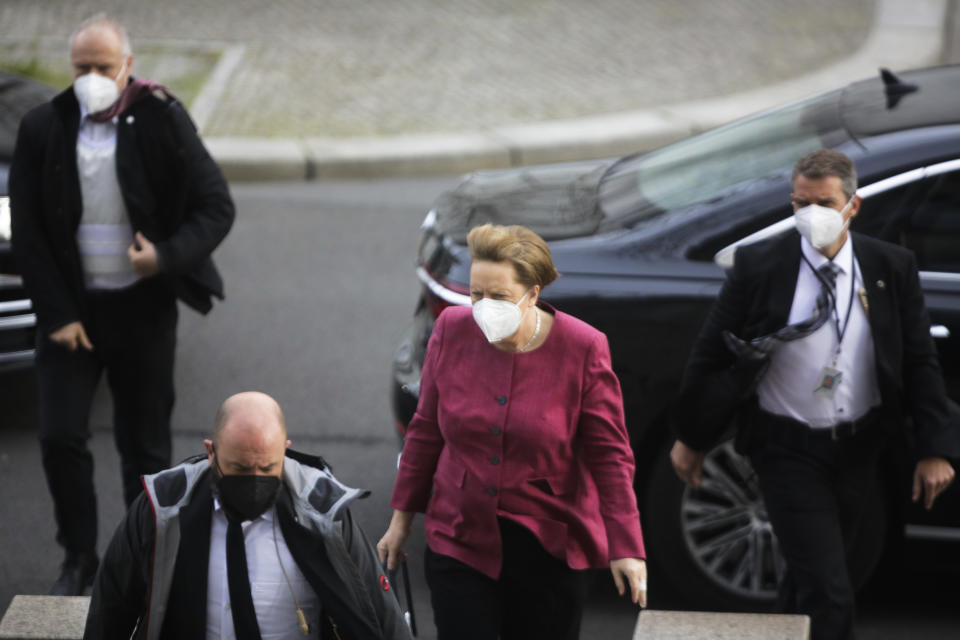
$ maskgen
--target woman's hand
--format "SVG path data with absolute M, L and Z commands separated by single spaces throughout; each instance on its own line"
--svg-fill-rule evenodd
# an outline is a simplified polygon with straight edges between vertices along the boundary
M 621 558 L 610 561 L 610 567 L 617 590 L 620 595 L 625 595 L 625 581 L 629 583 L 633 602 L 643 607 L 647 607 L 647 568 L 644 560 L 636 558 Z
M 394 510 L 393 516 L 387 530 L 376 546 L 380 562 L 386 561 L 388 571 L 394 571 L 407 557 L 403 549 L 404 544 L 410 533 L 414 514 L 413 512 Z

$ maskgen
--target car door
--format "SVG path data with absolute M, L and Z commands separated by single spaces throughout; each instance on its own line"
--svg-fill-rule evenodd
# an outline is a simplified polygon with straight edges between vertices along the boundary
M 931 321 L 931 334 L 935 341 L 956 427 L 960 430 L 960 158 L 907 172 L 866 187 L 860 192 L 864 200 L 856 229 L 910 248 L 916 257 L 925 298 Z M 954 556 L 960 544 L 960 491 L 955 484 L 939 498 L 933 510 L 927 511 L 916 505 L 909 506 L 904 533 L 908 541 L 916 543 L 954 544 Z

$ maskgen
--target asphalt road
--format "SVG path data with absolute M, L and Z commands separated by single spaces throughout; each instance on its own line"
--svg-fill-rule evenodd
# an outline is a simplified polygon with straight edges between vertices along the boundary
M 374 492 L 354 510 L 374 542 L 387 525 L 397 446 L 387 397 L 391 353 L 412 312 L 418 287 L 412 269 L 420 222 L 434 196 L 455 179 L 234 186 L 239 215 L 235 228 L 216 257 L 227 283 L 227 300 L 205 318 L 182 310 L 177 366 L 178 398 L 174 418 L 176 460 L 201 451 L 203 441 L 221 399 L 239 390 L 258 389 L 274 395 L 286 411 L 292 446 L 325 455 L 342 481 Z M 0 378 L 0 610 L 4 612 L 14 594 L 44 594 L 56 575 L 61 556 L 54 539 L 51 504 L 45 488 L 34 432 L 33 382 L 30 373 Z M 960 623 L 955 607 L 957 588 L 932 589 L 923 576 L 910 576 L 901 596 L 867 606 L 858 627 L 860 639 L 882 640 L 956 637 Z M 92 415 L 92 430 L 100 501 L 101 551 L 122 514 L 119 468 L 111 439 L 109 397 L 101 388 Z M 600 574 L 584 621 L 583 638 L 631 638 L 637 609 L 614 596 L 609 575 Z M 434 638 L 428 592 L 422 576 L 423 529 L 415 525 L 410 566 L 421 638 Z M 651 584 L 653 603 L 657 608 L 679 608 L 679 603 L 656 597 L 656 584 Z

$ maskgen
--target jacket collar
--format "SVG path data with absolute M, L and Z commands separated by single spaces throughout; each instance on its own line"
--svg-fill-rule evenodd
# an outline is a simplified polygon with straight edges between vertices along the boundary
M 73 90 L 72 84 L 52 98 L 52 103 L 57 109 L 63 113 L 75 113 L 79 118 L 80 108 L 79 103 Z
M 780 258 L 770 261 L 770 280 L 771 284 L 768 302 L 768 324 L 772 327 L 778 328 L 784 326 L 788 319 L 794 296 L 795 288 L 801 261 L 801 238 L 797 232 L 793 231 L 785 236 L 773 246 L 775 256 Z

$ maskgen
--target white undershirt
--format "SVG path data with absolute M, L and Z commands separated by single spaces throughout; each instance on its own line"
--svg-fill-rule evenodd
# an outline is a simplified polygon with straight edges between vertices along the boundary
M 85 108 L 81 104 L 81 115 L 76 152 L 82 204 L 82 214 L 76 237 L 87 287 L 93 289 L 117 289 L 130 286 L 139 279 L 127 255 L 134 236 L 118 182 L 116 167 L 117 118 L 101 123 L 88 119 Z
M 274 506 L 258 518 L 242 523 L 251 592 L 262 639 L 318 638 L 320 613 L 319 601 L 289 552 L 278 522 L 275 531 L 280 558 L 311 630 L 310 636 L 303 636 L 299 628 L 295 606 L 287 583 L 278 563 L 278 556 L 274 541 L 273 521 L 277 511 Z M 226 560 L 226 535 L 228 522 L 219 502 L 215 497 L 212 522 L 208 572 L 206 640 L 233 640 L 235 636 L 230 601 Z
M 819 329 L 807 337 L 785 343 L 773 354 L 770 367 L 757 388 L 760 407 L 770 413 L 788 417 L 817 428 L 830 427 L 840 422 L 855 420 L 880 403 L 875 363 L 874 345 L 867 317 L 862 305 L 859 292 L 863 286 L 862 271 L 855 259 L 852 242 L 848 239 L 833 260 L 840 269 L 836 283 L 836 313 Z M 816 269 L 829 261 L 804 239 L 800 239 L 804 258 L 801 262 L 788 322 L 794 324 L 808 319 L 814 314 L 821 283 L 806 261 Z M 824 366 L 832 366 L 843 374 L 833 399 L 815 396 L 813 392 L 820 384 Z M 851 278 L 856 272 L 848 325 L 844 328 L 851 292 Z M 838 336 L 837 317 L 845 334 L 837 357 Z

